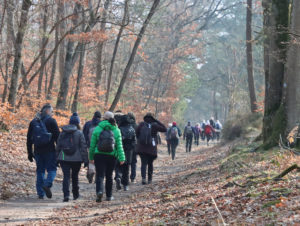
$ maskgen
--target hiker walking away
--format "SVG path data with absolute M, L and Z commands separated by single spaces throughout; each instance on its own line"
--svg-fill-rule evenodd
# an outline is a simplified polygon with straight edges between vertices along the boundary
M 121 119 L 119 128 L 120 128 L 122 139 L 123 148 L 125 153 L 126 160 L 124 164 L 120 167 L 120 169 L 122 173 L 122 177 L 121 182 L 124 188 L 124 191 L 128 191 L 130 189 L 128 188 L 129 182 L 129 168 L 131 164 L 133 152 L 135 148 L 136 140 L 136 135 L 135 130 L 131 123 L 131 121 L 128 115 L 124 115 Z
M 115 175 L 114 179 L 116 182 L 116 188 L 117 190 L 121 190 L 122 189 L 121 184 L 121 176 L 122 178 L 121 171 L 121 167 L 119 162 L 117 159 L 117 162 L 115 166 Z M 118 127 L 119 127 L 121 121 L 124 114 L 123 114 L 121 110 L 116 110 L 114 114 L 114 118 Z
M 201 132 L 201 128 L 199 123 L 197 123 L 194 128 L 195 138 L 195 145 L 199 146 L 199 140 Z
M 70 184 L 70 176 L 72 179 L 72 189 L 73 199 L 76 200 L 79 198 L 79 194 L 78 177 L 82 162 L 84 163 L 84 167 L 88 167 L 88 155 L 86 142 L 83 134 L 80 130 L 80 119 L 77 113 L 73 113 L 71 117 L 68 125 L 62 127 L 62 131 L 58 139 L 56 149 L 57 156 L 57 160 L 62 168 L 63 174 L 63 191 L 64 197 L 63 201 L 68 203 L 70 194 L 69 188 Z
M 205 131 L 205 135 L 207 139 L 207 146 L 209 146 L 209 141 L 212 139 L 213 135 L 214 129 L 211 125 L 209 121 L 207 121 L 204 131 Z
M 85 123 L 83 128 L 83 132 L 87 146 L 88 149 L 90 147 L 90 143 L 91 137 L 95 128 L 96 128 L 101 121 L 101 113 L 98 111 L 96 111 L 93 116 L 92 120 L 89 121 Z M 90 163 L 88 167 L 87 174 L 87 178 L 90 184 L 91 183 L 92 183 L 95 172 L 94 172 L 95 167 L 94 165 Z
M 202 141 L 205 141 L 205 130 L 206 122 L 204 119 L 200 125 L 201 129 L 201 137 Z
M 136 148 L 136 143 L 135 146 L 133 150 L 131 165 L 131 170 L 130 177 L 131 183 L 134 183 L 135 182 L 136 174 L 137 157 Z M 134 114 L 131 112 L 129 112 L 128 115 L 130 122 L 131 126 L 135 129 L 136 132 L 137 127 L 136 120 Z
M 221 136 L 222 125 L 218 119 L 215 125 L 215 130 L 217 141 L 219 141 Z
M 47 198 L 52 198 L 52 194 L 51 189 L 53 182 L 56 176 L 56 167 L 55 144 L 57 141 L 59 134 L 59 129 L 56 120 L 52 118 L 53 110 L 52 106 L 49 104 L 45 104 L 41 110 L 30 123 L 27 135 L 27 142 L 28 160 L 31 162 L 36 161 L 36 188 L 39 199 L 43 199 L 46 193 Z M 32 148 L 32 144 L 34 147 L 34 153 Z M 47 175 L 46 177 L 45 171 L 47 171 Z
M 141 167 L 142 183 L 144 186 L 147 182 L 146 181 L 146 177 L 147 167 L 148 169 L 148 184 L 152 183 L 153 169 L 153 162 L 157 157 L 157 143 L 158 145 L 157 137 L 157 133 L 160 132 L 166 132 L 167 128 L 150 113 L 147 113 L 144 118 L 144 121 L 140 123 L 136 131 L 137 139 L 137 143 L 136 150 L 138 155 L 139 153 L 141 160 Z
M 176 122 L 173 122 L 172 125 L 173 126 L 169 129 L 167 133 L 168 133 L 169 141 L 171 146 L 172 160 L 176 159 L 175 158 L 176 153 L 176 149 L 179 143 L 179 137 L 181 137 L 181 135 L 182 135 L 180 130 L 177 126 Z
M 186 152 L 191 152 L 192 145 L 194 133 L 193 127 L 191 126 L 191 122 L 189 121 L 186 127 L 185 127 L 183 139 L 186 140 Z
M 170 135 L 169 137 L 170 133 L 169 132 L 172 127 L 172 123 L 169 123 L 168 126 L 166 134 L 166 139 L 168 151 L 168 154 L 171 155 L 171 148 Z
M 89 158 L 92 163 L 95 163 L 96 169 L 96 193 L 97 197 L 96 201 L 101 203 L 104 189 L 104 176 L 106 180 L 105 182 L 106 200 L 110 201 L 114 199 L 112 195 L 113 177 L 113 170 L 115 169 L 116 161 L 119 160 L 121 165 L 124 164 L 125 156 L 122 144 L 122 138 L 121 133 L 118 127 L 114 118 L 114 114 L 108 111 L 104 115 L 104 121 L 100 122 L 98 126 L 95 129 L 92 135 L 90 147 L 89 152 Z
M 216 138 L 216 134 L 214 128 L 215 130 L 215 124 L 216 126 L 214 119 L 214 117 L 211 117 L 211 120 L 210 118 L 209 123 L 213 129 L 212 135 L 211 139 L 214 140 Z

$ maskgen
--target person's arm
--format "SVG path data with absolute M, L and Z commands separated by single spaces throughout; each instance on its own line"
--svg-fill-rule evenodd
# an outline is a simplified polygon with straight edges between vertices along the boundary
M 57 122 L 54 118 L 51 118 L 51 129 L 52 137 L 55 143 L 57 143 L 58 138 L 60 133 L 59 128 Z
M 185 140 L 186 136 L 186 131 L 187 127 L 185 127 L 183 136 L 183 140 Z
M 116 156 L 120 163 L 125 161 L 126 160 L 124 151 L 122 142 L 122 138 L 121 134 L 120 129 L 117 129 L 115 140 L 116 142 L 116 146 L 117 156 Z
M 27 134 L 27 146 L 28 160 L 31 162 L 33 162 L 33 156 L 34 158 L 32 147 L 33 143 L 32 142 L 32 123 L 30 123 L 29 126 Z
M 89 166 L 88 165 L 88 158 L 87 147 L 85 139 L 83 133 L 80 132 L 80 137 L 79 135 L 80 142 L 79 140 L 80 144 L 80 148 L 81 154 L 84 164 L 85 167 Z
M 86 142 L 87 144 L 88 138 L 88 126 L 89 122 L 86 122 L 84 125 L 83 130 L 83 134 Z
M 156 120 L 155 121 L 155 126 L 157 131 L 160 132 L 166 132 L 167 130 L 167 129 L 164 124 L 163 125 L 160 121 Z
M 96 127 L 92 135 L 90 143 L 89 154 L 89 160 L 93 160 L 92 161 L 94 160 L 94 155 L 96 147 L 98 141 L 99 135 L 100 134 L 102 129 L 98 127 Z
M 60 134 L 57 140 L 57 144 L 55 148 L 56 150 L 56 158 L 57 160 L 60 152 L 61 146 L 61 141 L 62 135 Z
M 136 136 L 138 139 L 140 135 L 140 131 L 143 123 L 141 123 L 137 126 L 136 131 Z
M 181 131 L 179 127 L 177 127 L 179 137 L 183 136 L 182 135 Z

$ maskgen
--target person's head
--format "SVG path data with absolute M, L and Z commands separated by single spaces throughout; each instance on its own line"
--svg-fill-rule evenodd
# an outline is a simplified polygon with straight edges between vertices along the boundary
M 206 123 L 208 125 L 210 125 L 210 121 L 208 119 Z
M 75 111 L 70 118 L 69 123 L 71 125 L 75 125 L 79 130 L 80 128 L 80 119 L 77 113 Z
M 172 126 L 177 126 L 177 123 L 174 121 L 172 124 Z
M 168 127 L 172 127 L 172 123 L 168 123 Z
M 210 117 L 212 118 L 210 120 L 214 121 L 214 117 Z
M 191 124 L 191 122 L 189 120 L 187 124 L 189 127 Z
M 215 122 L 220 123 L 220 121 L 218 120 Z
M 155 119 L 152 113 L 147 113 L 144 117 L 144 121 L 148 123 L 156 122 L 155 121 Z
M 52 108 L 51 104 L 48 103 L 44 105 L 41 110 L 41 114 L 42 116 L 46 116 L 47 115 L 52 116 L 53 112 L 53 106 Z
M 96 111 L 94 114 L 93 119 L 99 119 L 100 121 L 101 117 L 101 112 L 100 111 Z
M 206 122 L 204 119 L 203 121 L 204 125 Z
M 197 123 L 196 126 L 199 127 L 200 125 L 200 123 Z
M 105 112 L 105 113 L 103 117 L 103 119 L 108 121 L 110 124 L 115 125 L 116 125 L 116 121 L 114 117 L 114 113 L 109 111 Z

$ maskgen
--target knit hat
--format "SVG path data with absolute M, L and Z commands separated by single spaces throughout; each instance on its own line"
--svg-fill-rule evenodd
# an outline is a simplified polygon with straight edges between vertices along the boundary
M 72 116 L 70 118 L 69 124 L 78 125 L 80 124 L 80 119 L 77 113 L 75 111 Z
M 178 124 L 175 122 L 173 122 L 172 125 L 175 126 Z
M 108 119 L 114 118 L 114 113 L 109 111 L 105 112 L 105 113 L 103 117 L 105 120 L 110 120 Z
M 99 118 L 100 120 L 101 116 L 101 113 L 98 111 L 97 110 L 94 114 L 93 118 Z

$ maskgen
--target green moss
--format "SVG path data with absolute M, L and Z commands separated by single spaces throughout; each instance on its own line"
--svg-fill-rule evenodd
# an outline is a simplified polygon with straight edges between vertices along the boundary
M 280 200 L 272 200 L 274 201 L 270 201 L 266 203 L 261 207 L 263 208 L 267 208 L 275 205 L 280 203 L 282 201 Z

